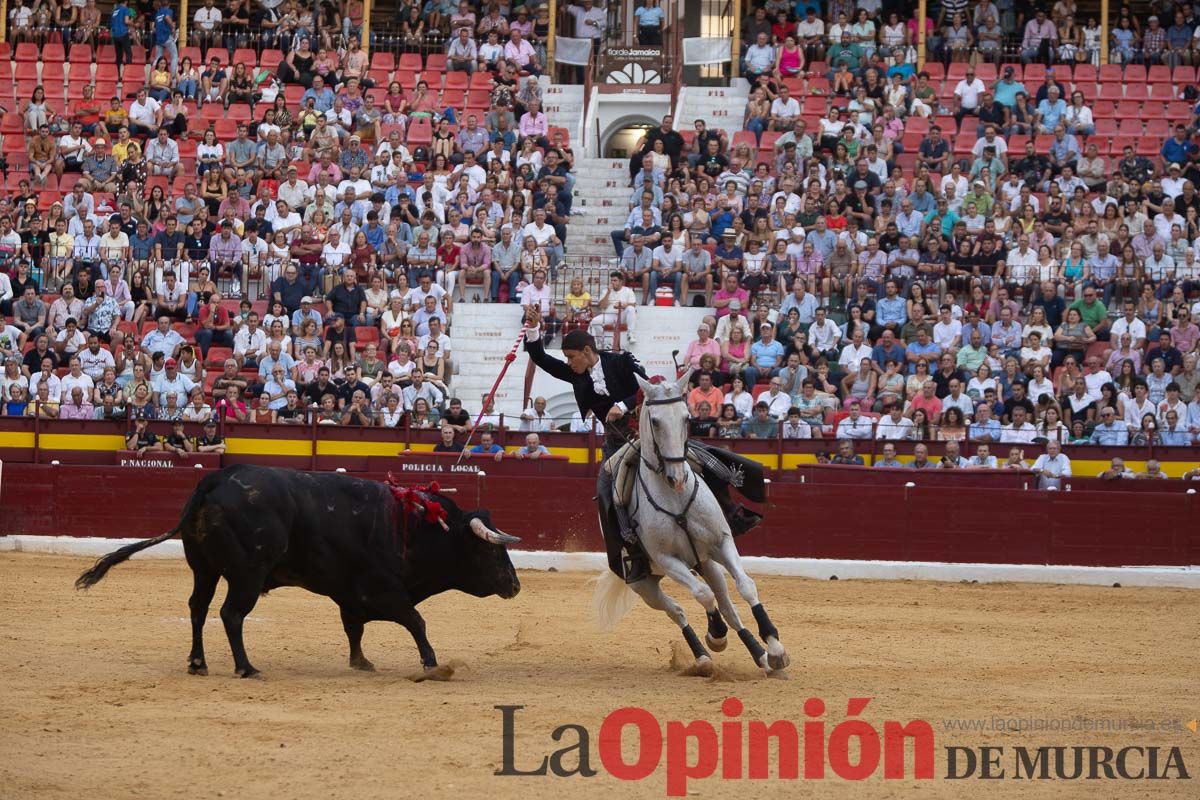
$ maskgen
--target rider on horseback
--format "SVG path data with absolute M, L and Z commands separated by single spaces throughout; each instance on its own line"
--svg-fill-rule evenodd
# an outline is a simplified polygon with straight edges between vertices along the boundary
M 581 415 L 590 411 L 605 424 L 603 456 L 606 461 L 636 437 L 629 421 L 635 417 L 639 389 L 635 375 L 647 379 L 644 369 L 630 353 L 598 351 L 593 336 L 581 330 L 572 331 L 563 336 L 562 351 L 566 362 L 549 356 L 543 347 L 540 308 L 536 304 L 528 307 L 525 349 L 534 363 L 552 376 L 571 384 Z M 761 516 L 733 503 L 728 486 L 735 485 L 753 502 L 766 502 L 761 464 L 724 450 L 692 441 L 689 445 L 689 453 L 703 478 L 718 500 L 734 536 L 747 532 L 761 521 Z M 597 496 L 610 569 L 630 583 L 640 580 L 649 573 L 649 560 L 639 540 L 625 504 L 614 493 L 617 469 L 602 467 L 599 472 Z

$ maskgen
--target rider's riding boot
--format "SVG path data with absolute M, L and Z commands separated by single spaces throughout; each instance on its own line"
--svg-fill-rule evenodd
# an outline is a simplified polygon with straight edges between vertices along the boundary
M 635 583 L 649 577 L 651 573 L 650 568 L 649 557 L 634 533 L 632 541 L 626 541 L 624 547 L 626 555 L 623 559 L 624 576 L 627 584 Z
M 744 506 L 738 505 L 727 513 L 727 520 L 730 526 L 732 535 L 737 536 L 743 534 L 757 526 L 762 522 L 762 515 L 745 508 Z
M 626 583 L 634 583 L 648 577 L 650 573 L 649 558 L 640 542 L 627 509 L 619 504 L 613 504 L 617 516 L 620 528 L 620 536 L 623 542 L 626 555 L 623 559 L 623 564 Z

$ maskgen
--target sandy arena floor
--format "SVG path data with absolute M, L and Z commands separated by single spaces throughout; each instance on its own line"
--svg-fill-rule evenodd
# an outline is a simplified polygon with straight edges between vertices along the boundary
M 665 797 L 665 767 L 640 784 L 610 778 L 495 777 L 502 755 L 500 703 L 526 706 L 517 716 L 516 766 L 527 769 L 555 748 L 549 732 L 567 722 L 588 728 L 594 768 L 600 723 L 611 710 L 637 704 L 666 719 L 721 721 L 720 702 L 733 695 L 745 702 L 744 719 L 803 721 L 802 703 L 812 695 L 827 701 L 827 731 L 844 717 L 846 697 L 873 697 L 863 717 L 882 730 L 882 720 L 928 719 L 937 734 L 936 781 L 871 780 L 865 786 L 833 778 L 783 786 L 713 778 L 688 784 L 691 796 L 730 797 L 783 790 L 790 797 L 1200 797 L 1200 733 L 1148 729 L 1146 720 L 1188 721 L 1200 716 L 1197 634 L 1200 593 L 1181 590 L 761 579 L 758 586 L 794 658 L 788 682 L 757 676 L 735 638 L 718 658 L 725 680 L 680 677 L 669 668 L 676 632 L 664 616 L 638 606 L 615 634 L 596 633 L 588 621 L 588 587 L 580 574 L 523 573 L 523 593 L 512 602 L 445 594 L 421 606 L 440 660 L 460 662 L 451 682 L 410 682 L 417 653 L 405 631 L 386 622 L 368 625 L 364 649 L 380 670 L 372 675 L 349 670 L 344 635 L 332 601 L 290 588 L 260 600 L 246 628 L 249 652 L 264 679 L 236 680 L 218 613 L 221 588 L 206 631 L 210 677 L 187 676 L 189 571 L 183 561 L 137 561 L 120 566 L 88 594 L 75 593 L 71 581 L 90 563 L 85 559 L 5 554 L 0 560 L 0 792 L 2 798 L 291 798 L 458 798 Z M 945 745 L 1180 746 L 1192 780 L 1095 782 L 945 780 Z M 992 717 L 1134 719 L 1137 727 L 1118 732 L 1022 733 L 948 731 L 942 720 Z

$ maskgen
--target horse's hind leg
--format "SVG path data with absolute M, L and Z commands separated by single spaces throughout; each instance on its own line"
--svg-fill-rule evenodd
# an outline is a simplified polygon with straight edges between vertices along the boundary
M 779 632 L 770 619 L 766 610 L 759 599 L 756 585 L 752 578 L 745 572 L 732 537 L 727 537 L 723 542 L 719 553 L 713 555 L 732 575 L 739 594 L 750 605 L 753 616 L 758 625 L 759 635 L 767 645 L 767 669 L 772 670 L 784 669 L 790 662 L 790 658 L 779 639 Z M 739 635 L 758 663 L 759 659 L 754 650 L 747 641 L 747 636 L 753 639 L 749 632 L 739 629 Z
M 664 612 L 673 619 L 680 628 L 695 660 L 696 674 L 703 676 L 711 674 L 712 668 L 711 657 L 690 625 L 683 608 L 661 589 L 661 577 L 656 576 L 649 580 L 644 580 L 629 585 L 644 601 L 650 607 Z

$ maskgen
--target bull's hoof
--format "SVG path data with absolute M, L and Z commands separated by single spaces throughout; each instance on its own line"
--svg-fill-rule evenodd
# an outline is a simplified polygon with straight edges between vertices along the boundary
M 362 671 L 371 672 L 377 671 L 373 663 L 364 657 L 357 659 L 351 659 L 350 664 L 351 668 Z
M 193 675 L 204 676 L 208 676 L 208 669 L 205 661 L 201 659 L 194 659 L 189 660 L 188 669 L 188 674 Z
M 450 664 L 443 664 L 430 667 L 426 667 L 420 672 L 411 674 L 406 677 L 411 681 L 418 683 L 428 681 L 447 681 L 451 680 L 454 674 L 455 670 L 454 666 Z
M 235 675 L 242 678 L 253 678 L 261 675 L 260 671 L 253 667 L 248 665 L 247 667 L 238 669 L 235 670 Z
M 715 666 L 713 660 L 708 656 L 703 656 L 698 658 L 689 674 L 698 677 L 711 678 L 715 673 Z
M 715 638 L 706 633 L 705 640 L 707 647 L 714 652 L 722 652 L 726 649 L 728 641 L 726 636 Z

